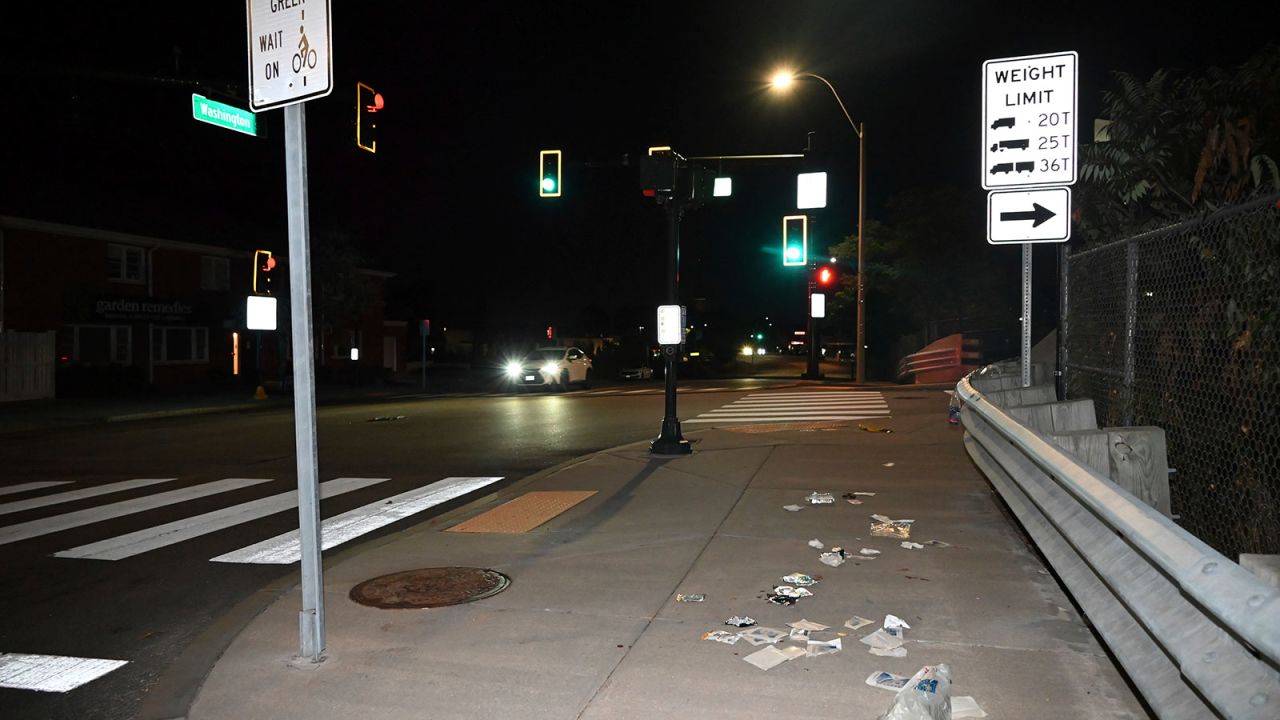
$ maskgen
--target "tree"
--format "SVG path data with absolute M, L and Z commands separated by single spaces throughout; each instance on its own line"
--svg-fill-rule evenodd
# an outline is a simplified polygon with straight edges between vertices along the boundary
M 1116 239 L 1179 220 L 1194 213 L 1209 212 L 1261 194 L 1280 192 L 1280 171 L 1269 153 L 1280 139 L 1280 49 L 1271 45 L 1232 71 L 1209 67 L 1202 77 L 1161 69 L 1145 82 L 1124 71 L 1115 73 L 1116 87 L 1103 93 L 1103 116 L 1111 121 L 1105 130 L 1108 137 L 1084 148 L 1078 201 L 1080 228 L 1090 241 Z

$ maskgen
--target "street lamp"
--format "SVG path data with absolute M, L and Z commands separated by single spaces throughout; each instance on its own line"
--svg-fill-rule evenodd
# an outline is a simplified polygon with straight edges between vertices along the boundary
M 858 149 L 859 165 L 858 172 L 857 271 L 856 275 L 857 297 L 856 322 L 855 372 L 855 381 L 861 383 L 865 381 L 864 333 L 865 319 L 864 267 L 863 260 L 863 231 L 865 172 L 864 123 L 854 123 L 837 92 L 830 82 L 821 76 L 807 72 L 797 73 L 781 69 L 770 78 L 771 87 L 780 91 L 788 89 L 797 79 L 807 77 L 819 80 L 831 90 L 845 116 L 858 138 Z

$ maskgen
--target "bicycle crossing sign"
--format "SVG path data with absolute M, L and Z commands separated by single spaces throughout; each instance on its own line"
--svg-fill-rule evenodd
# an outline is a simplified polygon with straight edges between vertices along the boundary
M 247 16 L 250 105 L 255 113 L 325 96 L 333 90 L 331 45 L 330 0 L 247 0 Z

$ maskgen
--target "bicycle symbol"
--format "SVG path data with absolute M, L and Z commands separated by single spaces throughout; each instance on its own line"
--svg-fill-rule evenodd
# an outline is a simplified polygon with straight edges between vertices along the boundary
M 310 48 L 309 42 L 306 36 L 304 27 L 300 27 L 301 38 L 298 45 L 300 50 L 292 56 L 292 68 L 295 73 L 299 73 L 305 68 L 312 69 L 316 67 L 318 60 L 317 51 Z

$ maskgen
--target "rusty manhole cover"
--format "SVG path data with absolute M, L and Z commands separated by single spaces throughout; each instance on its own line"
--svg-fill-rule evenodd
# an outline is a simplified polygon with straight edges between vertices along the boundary
M 502 573 L 487 569 L 466 567 L 437 567 L 398 572 L 363 581 L 351 589 L 349 597 L 358 604 L 385 609 L 407 609 L 449 606 L 486 598 L 505 590 L 511 580 Z

